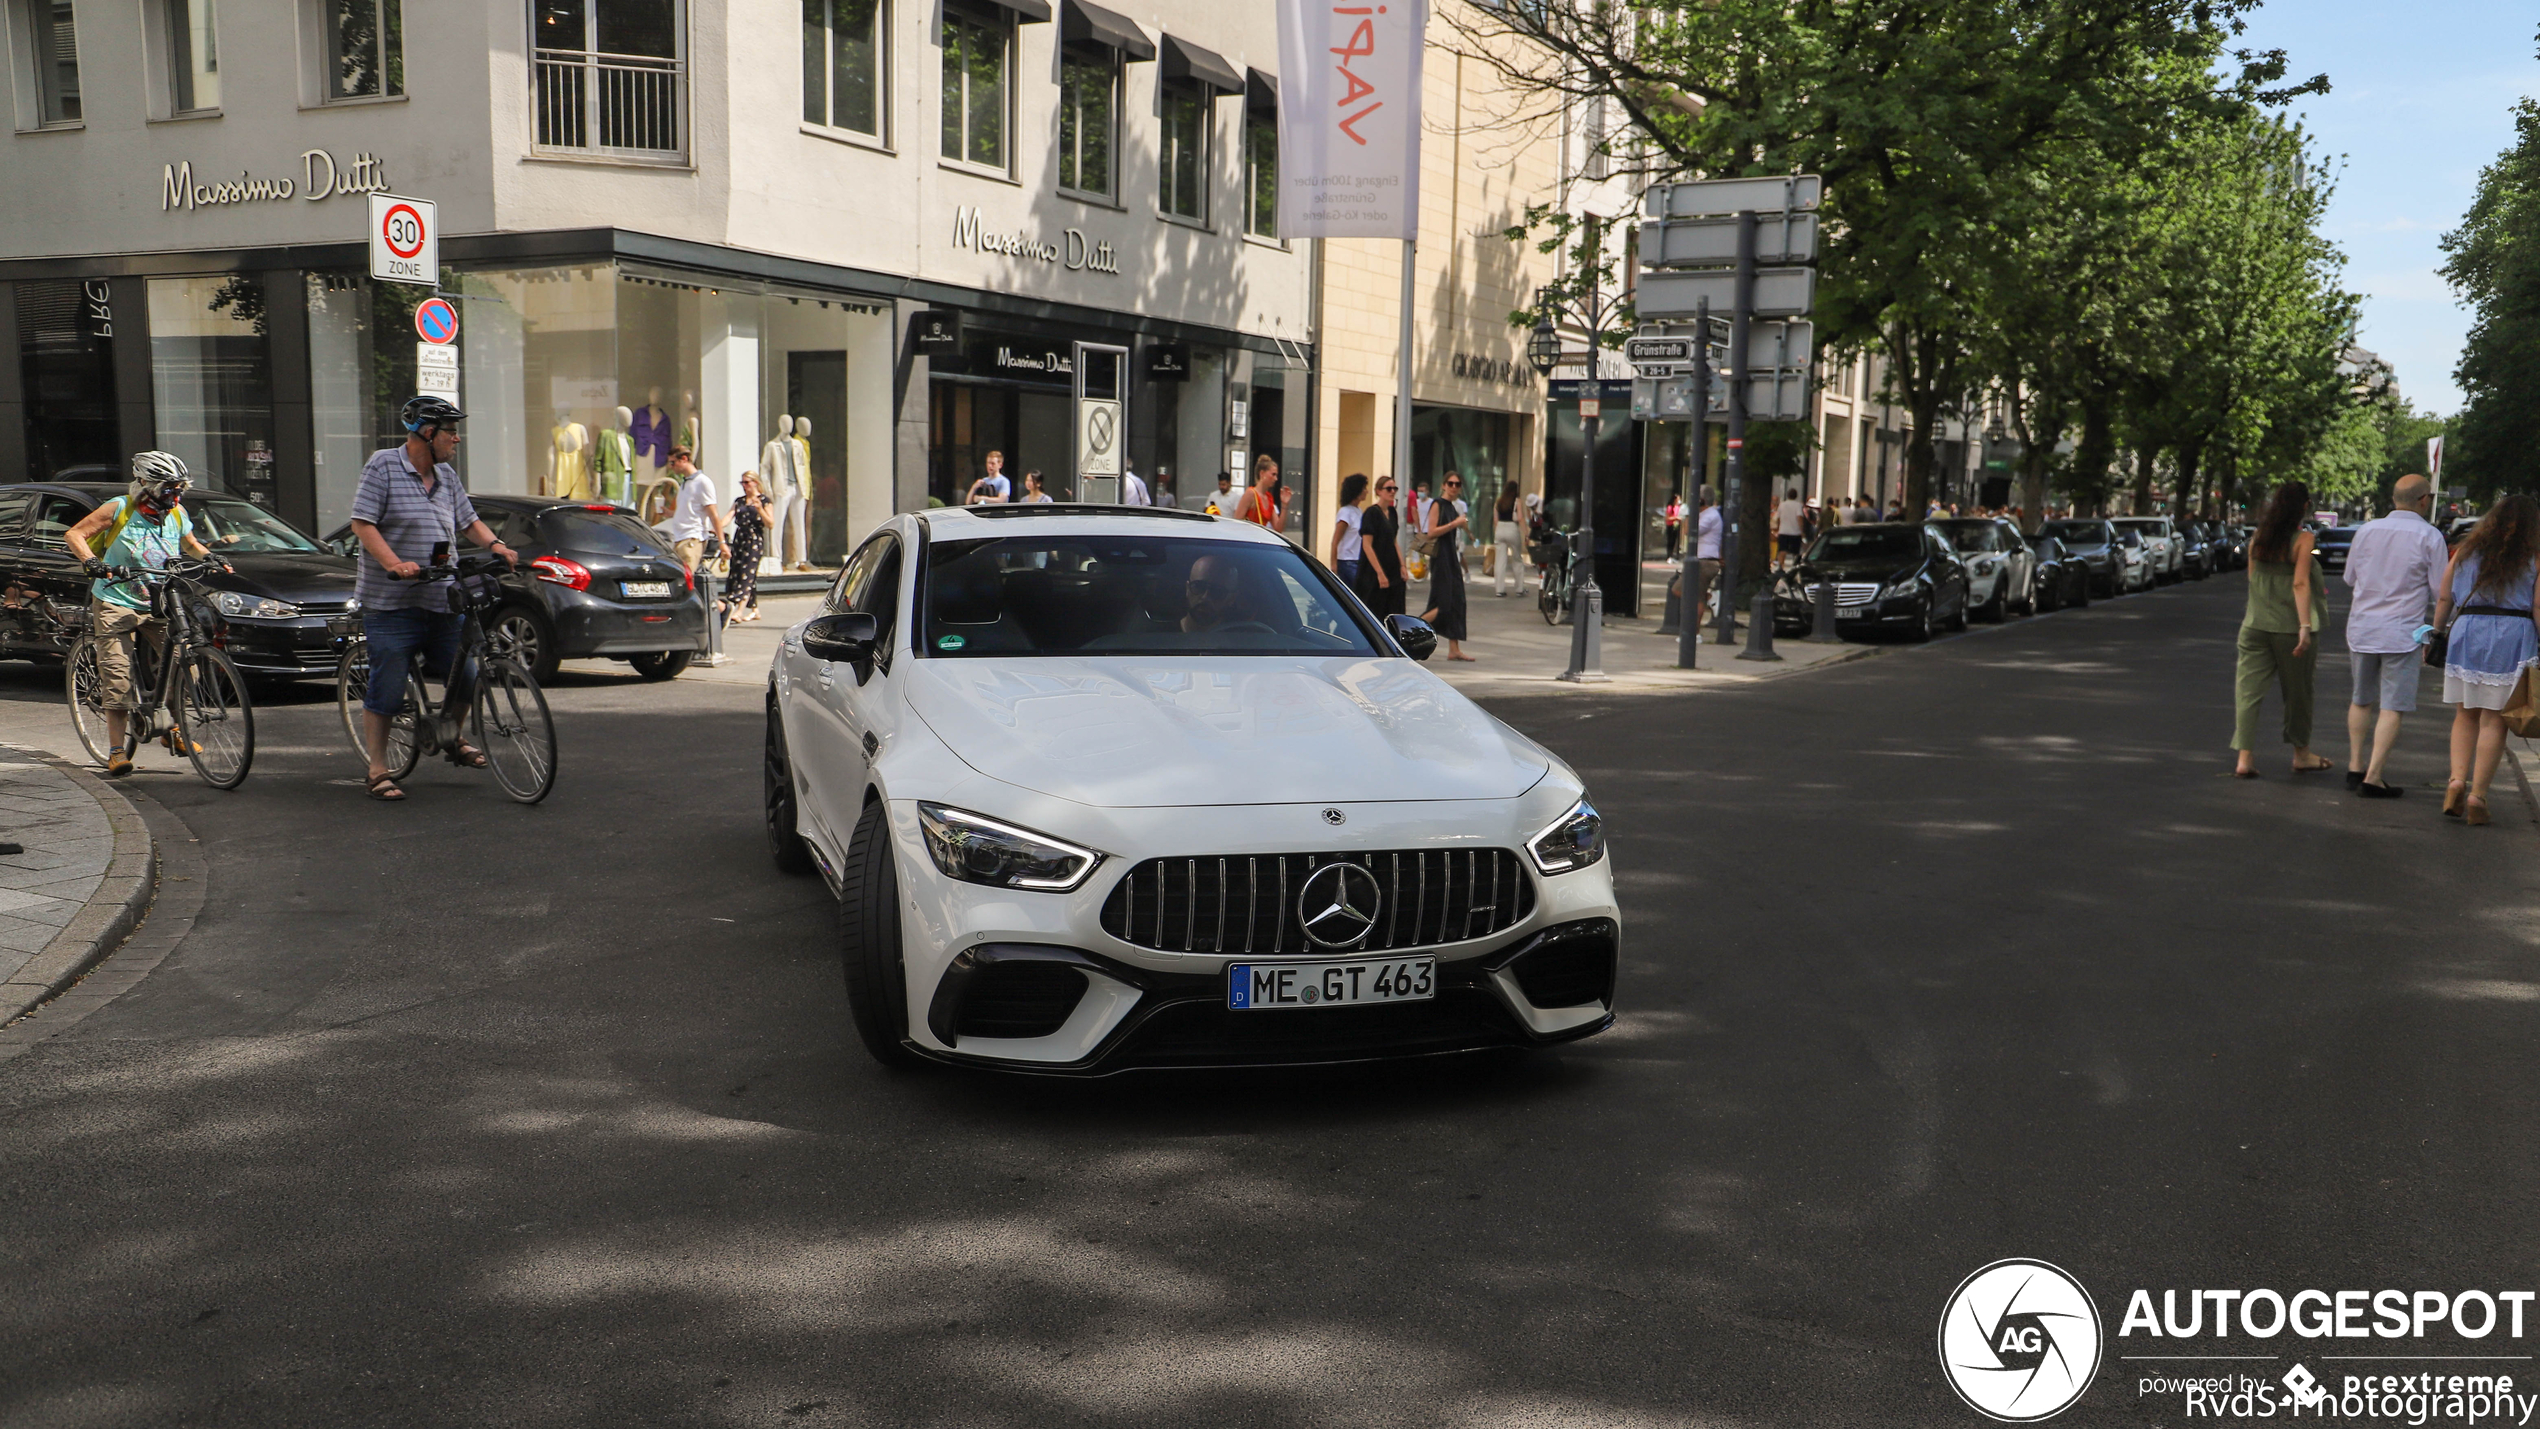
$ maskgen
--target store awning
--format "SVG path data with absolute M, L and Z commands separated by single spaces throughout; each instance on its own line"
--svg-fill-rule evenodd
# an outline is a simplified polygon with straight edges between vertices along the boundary
M 1162 38 L 1160 75 L 1168 79 L 1190 79 L 1221 94 L 1243 93 L 1246 86 L 1243 78 L 1227 61 L 1214 52 L 1182 40 L 1168 33 Z
M 1047 23 L 1053 16 L 1047 0 L 973 0 L 975 2 L 1008 12 L 1019 23 Z
M 1084 41 L 1111 47 L 1129 61 L 1153 61 L 1156 57 L 1156 48 L 1136 23 L 1116 13 L 1084 0 L 1063 0 L 1060 31 L 1062 42 Z
M 1248 67 L 1245 72 L 1246 76 L 1246 109 L 1275 114 L 1278 107 L 1278 81 L 1276 76 Z

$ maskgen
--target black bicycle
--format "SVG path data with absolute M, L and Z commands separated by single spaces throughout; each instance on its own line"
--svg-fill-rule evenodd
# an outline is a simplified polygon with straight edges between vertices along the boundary
M 1530 546 L 1529 557 L 1542 573 L 1538 598 L 1539 610 L 1548 625 L 1557 625 L 1568 618 L 1575 560 L 1575 533 L 1549 529 Z
M 473 742 L 506 795 L 522 803 L 537 804 L 553 789 L 557 771 L 557 741 L 544 695 L 523 661 L 489 634 L 485 618 L 502 600 L 499 556 L 467 555 L 450 565 L 426 567 L 416 579 L 449 584 L 452 607 L 464 616 L 459 653 L 437 709 L 425 686 L 421 652 L 411 658 L 403 700 L 390 722 L 385 759 L 393 779 L 410 776 L 426 752 L 440 753 L 467 768 L 463 747 Z M 347 616 L 336 633 L 352 636 L 339 660 L 337 686 L 340 715 L 352 747 L 367 761 L 361 704 L 370 680 L 370 655 L 356 616 Z
M 146 740 L 159 739 L 186 756 L 205 783 L 223 790 L 236 788 L 248 774 L 254 754 L 254 713 L 243 681 L 227 656 L 216 645 L 217 617 L 197 616 L 196 576 L 225 569 L 219 561 L 177 561 L 162 569 L 109 567 L 105 578 L 142 587 L 149 597 L 149 615 L 162 623 L 165 634 L 154 652 L 136 638 L 130 661 L 136 708 L 127 712 L 120 752 L 129 759 Z M 66 688 L 76 730 L 87 755 L 102 765 L 118 749 L 108 733 L 99 645 L 100 637 L 93 628 L 73 644 L 66 660 Z

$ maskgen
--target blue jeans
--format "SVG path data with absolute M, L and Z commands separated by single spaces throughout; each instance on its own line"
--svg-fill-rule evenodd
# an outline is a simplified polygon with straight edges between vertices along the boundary
M 364 610 L 363 623 L 370 664 L 370 677 L 363 703 L 366 712 L 392 717 L 402 704 L 411 655 L 423 651 L 427 674 L 445 679 L 458 655 L 464 616 L 410 608 Z M 454 683 L 472 683 L 472 668 Z
M 1334 568 L 1342 583 L 1354 591 L 1358 585 L 1364 558 L 1352 558 L 1337 561 Z

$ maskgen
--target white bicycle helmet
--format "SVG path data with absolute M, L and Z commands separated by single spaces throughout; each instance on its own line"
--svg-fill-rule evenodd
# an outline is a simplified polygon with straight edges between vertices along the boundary
M 191 486 L 191 477 L 183 461 L 171 453 L 154 450 L 134 454 L 130 467 L 132 478 L 128 496 L 137 501 L 147 494 L 158 504 L 171 507 Z

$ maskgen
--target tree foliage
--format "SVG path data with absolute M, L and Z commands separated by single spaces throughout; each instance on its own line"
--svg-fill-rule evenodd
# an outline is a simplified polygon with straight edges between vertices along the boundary
M 2473 201 L 2460 227 L 2441 240 L 2449 259 L 2441 272 L 2471 306 L 2474 320 L 2455 373 L 2467 399 L 2448 439 L 2446 484 L 2466 484 L 2483 496 L 2504 491 L 2540 491 L 2540 101 L 2526 98 L 2515 106 L 2516 142 L 2482 173 Z

